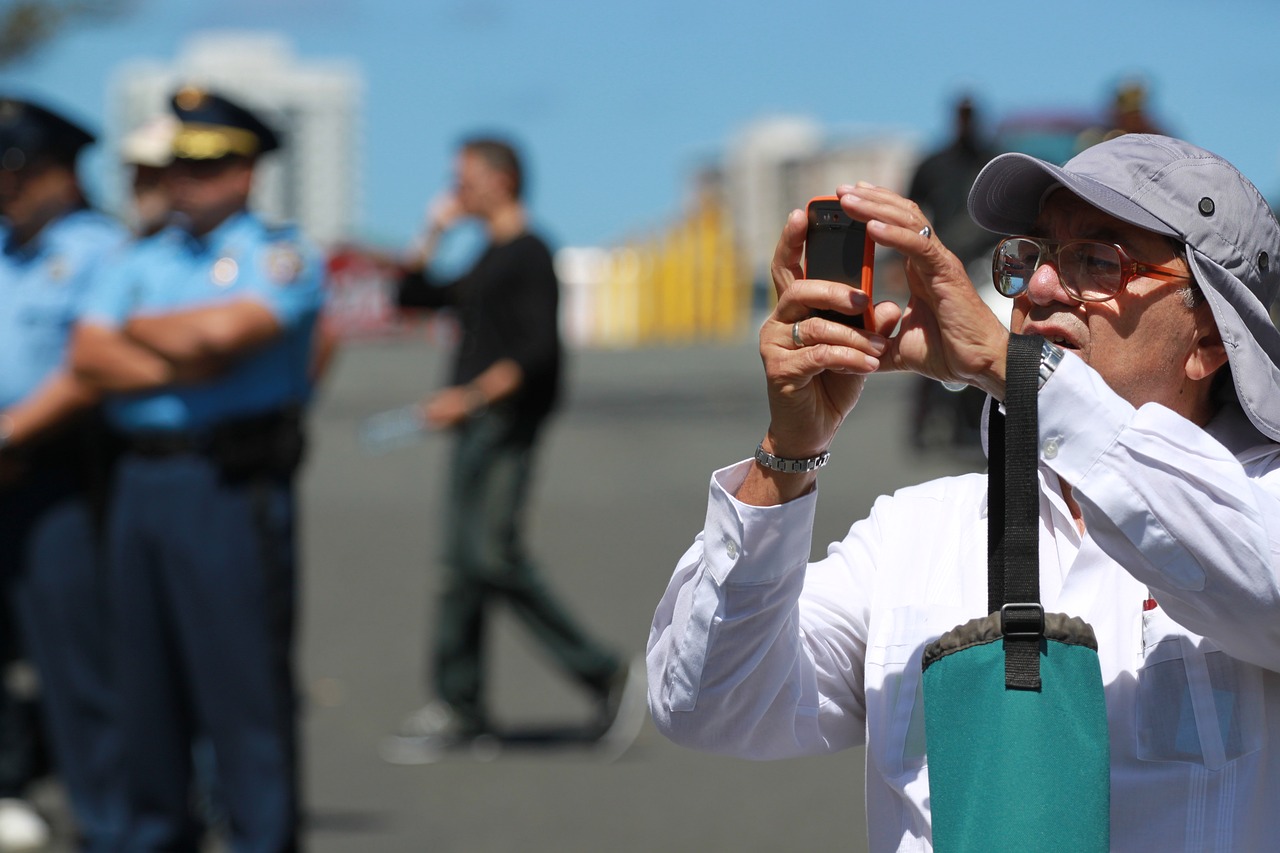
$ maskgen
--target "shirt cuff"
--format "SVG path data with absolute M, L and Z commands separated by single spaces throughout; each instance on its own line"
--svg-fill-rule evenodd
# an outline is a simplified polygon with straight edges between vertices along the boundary
M 740 502 L 734 496 L 755 461 L 749 459 L 715 472 L 712 477 L 703 539 L 705 560 L 716 583 L 749 584 L 774 582 L 788 573 L 806 565 L 812 544 L 812 534 L 817 502 L 817 488 L 786 504 L 768 507 L 753 506 Z

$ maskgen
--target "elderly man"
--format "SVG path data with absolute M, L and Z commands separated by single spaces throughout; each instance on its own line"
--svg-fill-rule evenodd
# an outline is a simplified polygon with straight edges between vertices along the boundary
M 1280 829 L 1273 796 L 1280 779 L 1280 754 L 1267 735 L 1280 730 L 1280 443 L 1280 336 L 1267 315 L 1280 285 L 1280 229 L 1257 190 L 1229 164 L 1200 148 L 1162 136 L 1127 135 L 1087 150 L 1061 168 L 1015 153 L 996 158 L 977 178 L 968 203 L 977 223 L 1006 235 L 992 262 L 996 286 L 1014 301 L 1012 331 L 1044 336 L 1039 407 L 1041 597 L 1046 608 L 1081 616 L 1097 630 L 1110 733 L 1113 850 L 1270 850 Z M 714 474 L 706 529 L 680 562 L 655 617 L 649 642 L 650 706 L 661 730 L 683 744 L 757 759 L 823 753 L 865 743 L 871 850 L 930 850 L 929 783 L 919 686 L 922 647 L 955 625 L 986 612 L 985 476 L 974 475 L 931 482 L 882 498 L 821 561 L 807 565 L 818 473 L 832 438 L 872 372 L 900 370 L 973 385 L 1002 400 L 1008 333 L 979 299 L 956 258 L 939 242 L 915 205 L 887 190 L 860 184 L 838 188 L 843 206 L 875 239 L 907 256 L 911 297 L 905 312 L 829 282 L 801 280 L 804 215 L 789 217 L 772 266 L 779 302 L 760 332 L 772 421 L 754 458 Z M 816 308 L 872 313 L 876 335 L 810 316 Z

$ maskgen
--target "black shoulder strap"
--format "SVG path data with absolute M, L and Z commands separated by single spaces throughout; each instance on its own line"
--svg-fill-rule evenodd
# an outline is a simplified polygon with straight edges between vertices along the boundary
M 1039 690 L 1039 648 L 1043 633 L 1043 610 L 1039 602 L 1038 534 L 1039 524 L 1039 493 L 1037 477 L 1038 439 L 1037 394 L 1042 336 L 1010 335 L 1006 373 L 1005 415 L 1001 415 L 996 404 L 991 405 L 989 428 L 988 553 L 989 612 L 1001 612 L 1006 662 L 1006 688 Z

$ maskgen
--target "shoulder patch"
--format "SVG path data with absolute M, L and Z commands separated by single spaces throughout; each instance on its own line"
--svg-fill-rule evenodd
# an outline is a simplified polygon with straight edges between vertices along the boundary
M 264 257 L 265 270 L 269 279 L 275 284 L 284 285 L 295 283 L 302 271 L 304 264 L 302 256 L 295 244 L 288 241 L 278 241 L 270 246 L 266 251 Z

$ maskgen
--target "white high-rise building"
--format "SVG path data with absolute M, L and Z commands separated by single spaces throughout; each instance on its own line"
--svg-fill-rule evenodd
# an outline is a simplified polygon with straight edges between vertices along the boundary
M 282 149 L 264 156 L 258 171 L 252 205 L 269 220 L 297 222 L 311 239 L 327 247 L 351 238 L 360 203 L 358 114 L 363 93 L 363 77 L 354 62 L 338 60 L 297 60 L 287 40 L 271 33 L 214 31 L 191 38 L 173 60 L 146 59 L 132 62 L 121 68 L 112 81 L 106 132 L 107 150 L 115 163 L 121 137 L 155 115 L 168 111 L 168 98 L 182 85 L 197 85 L 225 95 L 251 109 L 282 135 Z M 107 168 L 107 201 L 122 210 L 127 196 L 127 175 L 123 167 Z

